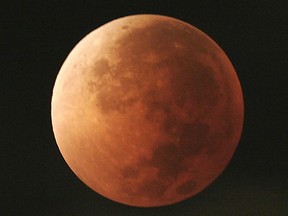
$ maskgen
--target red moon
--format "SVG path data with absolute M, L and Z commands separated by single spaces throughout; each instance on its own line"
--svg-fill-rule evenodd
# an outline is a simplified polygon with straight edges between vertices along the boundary
M 51 110 L 53 130 L 61 153 L 71 169 L 85 184 L 98 193 L 114 201 L 133 206 L 147 207 L 173 204 L 189 198 L 203 190 L 221 174 L 231 159 L 241 136 L 244 115 L 243 96 L 239 80 L 231 63 L 221 48 L 208 36 L 196 28 L 180 20 L 160 15 L 134 15 L 112 21 L 91 32 L 76 45 L 63 64 L 57 77 L 53 91 Z

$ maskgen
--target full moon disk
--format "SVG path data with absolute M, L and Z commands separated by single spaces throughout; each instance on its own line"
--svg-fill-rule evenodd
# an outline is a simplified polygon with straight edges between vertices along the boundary
M 108 23 L 93 31 L 81 40 L 70 53 L 60 70 L 55 83 L 52 99 L 52 123 L 56 141 L 65 160 L 76 175 L 93 190 L 110 199 L 124 204 L 143 207 L 169 205 L 191 197 L 204 189 L 220 175 L 230 160 L 238 144 L 242 130 L 244 112 L 242 91 L 237 75 L 230 61 L 220 47 L 208 36 L 193 26 L 173 18 L 156 15 L 135 15 L 118 19 Z

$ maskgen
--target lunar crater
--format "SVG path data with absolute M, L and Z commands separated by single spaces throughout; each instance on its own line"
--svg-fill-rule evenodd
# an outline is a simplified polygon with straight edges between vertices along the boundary
M 177 187 L 176 192 L 180 194 L 187 195 L 193 191 L 193 190 L 196 186 L 196 183 L 194 181 L 191 181 L 184 183 L 181 185 Z
M 137 178 L 139 175 L 139 169 L 133 166 L 129 166 L 125 167 L 122 171 L 122 177 L 125 178 Z

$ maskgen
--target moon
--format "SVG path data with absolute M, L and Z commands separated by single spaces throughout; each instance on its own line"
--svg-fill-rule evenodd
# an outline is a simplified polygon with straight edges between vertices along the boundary
M 222 49 L 207 35 L 191 25 L 177 19 L 160 15 L 142 14 L 116 19 L 96 29 L 83 38 L 68 55 L 59 72 L 54 85 L 51 106 L 51 116 L 54 135 L 60 151 L 72 171 L 91 189 L 111 200 L 131 206 L 148 207 L 170 205 L 192 197 L 206 188 L 221 174 L 231 159 L 239 142 L 242 131 L 244 112 L 243 97 L 240 83 L 234 68 Z

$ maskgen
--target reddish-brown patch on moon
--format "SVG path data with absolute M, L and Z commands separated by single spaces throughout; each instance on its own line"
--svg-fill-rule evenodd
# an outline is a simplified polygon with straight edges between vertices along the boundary
M 78 177 L 91 188 L 106 197 L 118 202 L 134 206 L 157 206 L 173 204 L 188 198 L 202 191 L 220 175 L 230 160 L 239 141 L 242 129 L 244 112 L 242 91 L 236 72 L 226 55 L 214 41 L 195 27 L 176 19 L 157 15 L 136 15 L 115 20 L 93 31 L 77 44 L 65 61 L 56 79 L 52 100 L 52 124 L 57 143 L 65 160 Z

